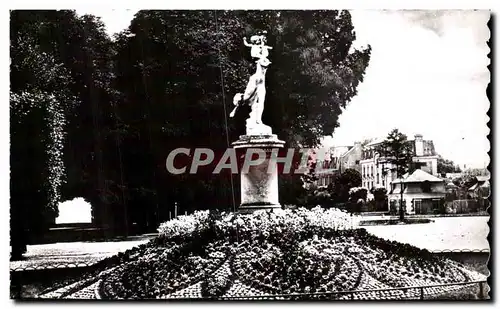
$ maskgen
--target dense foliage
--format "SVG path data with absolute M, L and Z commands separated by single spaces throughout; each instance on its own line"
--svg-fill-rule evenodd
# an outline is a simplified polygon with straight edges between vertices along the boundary
M 387 136 L 385 140 L 377 146 L 376 150 L 384 160 L 384 163 L 388 163 L 389 165 L 388 171 L 393 172 L 401 181 L 399 185 L 403 188 L 404 184 L 403 185 L 402 179 L 406 172 L 411 172 L 417 168 L 420 163 L 413 163 L 414 151 L 412 143 L 408 140 L 406 135 L 402 133 L 397 129 L 393 129 Z M 400 220 L 404 221 L 405 207 L 403 197 L 403 189 L 401 190 L 401 195 L 399 211 Z
M 441 156 L 439 156 L 437 162 L 437 170 L 438 174 L 454 173 L 458 173 L 462 172 L 462 171 L 458 165 L 457 165 L 451 160 L 446 159 Z
M 359 210 L 356 205 L 359 198 L 354 200 L 351 196 L 351 190 L 360 186 L 362 182 L 360 173 L 354 169 L 347 169 L 339 174 L 337 173 L 333 174 L 333 182 L 328 185 L 328 187 L 318 187 L 317 182 L 318 178 L 314 171 L 315 164 L 311 164 L 311 169 L 310 173 L 306 174 L 304 190 L 301 193 L 303 194 L 296 204 L 309 208 L 315 207 L 319 205 L 326 208 L 333 207 L 341 207 L 347 210 L 355 212 Z M 360 197 L 366 202 L 366 193 Z
M 45 229 L 57 215 L 57 206 L 61 199 L 61 190 L 66 177 L 63 148 L 67 130 L 67 118 L 78 99 L 67 89 L 70 74 L 60 59 L 53 54 L 51 49 L 43 39 L 50 27 L 39 20 L 35 14 L 19 14 L 14 11 L 11 15 L 11 90 L 10 94 L 11 154 L 11 242 L 12 248 L 11 257 L 17 259 L 24 251 L 30 235 L 35 235 Z
M 382 187 L 376 187 L 371 190 L 372 196 L 373 194 L 373 199 L 371 203 L 373 205 L 373 209 L 370 210 L 380 211 L 383 210 L 383 211 L 387 210 L 388 201 L 387 190 L 386 188 Z
M 132 232 L 132 226 L 138 227 L 137 232 L 152 231 L 161 222 L 167 219 L 176 202 L 180 213 L 191 212 L 196 208 L 232 209 L 238 203 L 239 189 L 237 178 L 227 173 L 215 178 L 210 174 L 172 175 L 165 170 L 165 160 L 171 150 L 180 147 L 207 147 L 222 151 L 244 131 L 245 108 L 240 110 L 233 121 L 227 118 L 233 94 L 242 91 L 254 66 L 242 39 L 260 29 L 268 30 L 268 42 L 273 48 L 270 58 L 272 63 L 267 76 L 267 93 L 264 120 L 291 147 L 313 147 L 322 135 L 330 135 L 338 125 L 338 117 L 355 94 L 369 61 L 371 49 L 357 50 L 351 47 L 356 37 L 348 11 L 141 11 L 136 14 L 129 27 L 112 39 L 106 34 L 104 24 L 94 16 L 79 16 L 73 11 L 19 11 L 11 11 L 11 106 L 11 119 L 27 114 L 23 123 L 12 121 L 12 157 L 17 159 L 12 164 L 12 231 L 30 230 L 31 237 L 35 235 L 36 218 L 43 216 L 50 222 L 54 214 L 47 215 L 47 209 L 53 209 L 59 200 L 82 196 L 92 204 L 95 222 L 117 231 Z M 284 204 L 298 203 L 297 189 L 303 185 L 298 176 L 283 175 L 280 184 Z M 17 214 L 32 213 L 33 219 L 19 220 Z
M 209 147 L 216 150 L 225 148 L 243 132 L 247 110 L 242 109 L 233 120 L 227 119 L 233 95 L 243 89 L 254 67 L 248 51 L 241 39 L 264 27 L 268 32 L 268 40 L 273 49 L 270 56 L 271 64 L 266 77 L 266 105 L 263 119 L 289 147 L 316 145 L 321 134 L 331 134 L 337 125 L 337 119 L 342 107 L 353 96 L 368 62 L 370 51 L 349 51 L 355 38 L 348 12 L 324 11 L 313 12 L 285 11 L 142 11 L 137 14 L 127 32 L 120 36 L 117 42 L 116 67 L 117 88 L 122 96 L 119 112 L 120 118 L 135 132 L 124 137 L 125 150 L 133 147 L 138 150 L 123 156 L 127 174 L 135 175 L 130 181 L 130 186 L 147 187 L 151 189 L 145 196 L 154 201 L 152 194 L 156 194 L 164 208 L 177 200 L 180 209 L 191 211 L 201 200 L 207 208 L 232 209 L 239 196 L 238 178 L 225 173 L 216 178 L 208 174 L 186 175 L 171 175 L 163 168 L 165 159 L 170 151 L 178 147 Z M 296 203 L 295 193 L 301 185 L 300 178 L 283 174 L 281 181 L 283 203 Z M 140 167 L 131 162 L 145 162 Z

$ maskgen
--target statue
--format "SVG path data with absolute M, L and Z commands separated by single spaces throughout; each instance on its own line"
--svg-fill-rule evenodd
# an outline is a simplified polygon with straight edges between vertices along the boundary
M 268 67 L 271 62 L 268 60 L 269 50 L 273 48 L 266 45 L 266 41 L 265 32 L 250 37 L 250 44 L 244 37 L 244 45 L 251 48 L 251 56 L 256 59 L 256 71 L 250 78 L 244 93 L 237 93 L 232 100 L 235 107 L 229 117 L 234 117 L 236 111 L 239 106 L 245 103 L 251 107 L 251 111 L 249 117 L 246 121 L 246 135 L 269 135 L 273 133 L 270 127 L 262 123 L 262 117 L 266 92 L 265 85 L 265 75 Z
M 277 135 L 272 133 L 271 127 L 262 123 L 262 118 L 266 93 L 265 80 L 268 67 L 271 63 L 268 58 L 271 47 L 267 45 L 265 31 L 250 37 L 249 43 L 245 37 L 243 41 L 245 46 L 250 48 L 250 53 L 256 64 L 256 70 L 250 77 L 244 92 L 235 94 L 233 99 L 234 109 L 230 114 L 232 118 L 240 105 L 246 104 L 250 107 L 251 111 L 246 122 L 246 135 L 240 135 L 238 140 L 232 143 L 233 148 L 244 152 L 244 162 L 249 163 L 253 157 L 248 150 L 258 151 L 265 154 L 265 160 L 246 169 L 244 166 L 240 174 L 241 202 L 238 211 L 242 213 L 253 212 L 259 210 L 265 210 L 280 209 L 277 160 L 272 159 L 274 151 L 284 147 L 285 142 L 278 139 Z
M 264 31 L 261 34 L 257 35 L 253 35 L 250 39 L 251 44 L 247 42 L 246 38 L 244 38 L 244 45 L 248 47 L 251 47 L 251 56 L 254 58 L 267 58 L 269 55 L 269 50 L 273 48 L 264 44 L 268 43 L 267 42 L 265 35 L 268 32 Z

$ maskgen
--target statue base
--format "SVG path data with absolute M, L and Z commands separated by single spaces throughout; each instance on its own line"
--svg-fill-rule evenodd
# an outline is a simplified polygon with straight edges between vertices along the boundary
M 240 177 L 241 181 L 240 185 L 241 189 L 241 203 L 238 210 L 241 213 L 250 213 L 259 210 L 269 210 L 282 208 L 279 202 L 278 174 L 276 161 L 271 159 L 271 154 L 273 149 L 282 148 L 285 142 L 278 139 L 277 135 L 272 134 L 268 135 L 246 135 L 240 136 L 238 141 L 231 143 L 236 150 L 244 150 L 240 157 L 244 159 L 245 154 L 247 149 L 252 148 L 262 149 L 266 154 L 266 160 L 261 164 L 249 167 L 248 173 L 241 172 Z
M 268 135 L 273 135 L 272 132 L 272 128 L 269 126 L 262 124 L 249 124 L 247 121 L 246 130 L 246 135 L 249 136 Z

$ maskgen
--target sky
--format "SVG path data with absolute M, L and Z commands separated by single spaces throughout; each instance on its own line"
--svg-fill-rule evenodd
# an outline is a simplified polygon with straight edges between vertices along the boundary
M 362 84 L 358 88 L 358 94 L 349 103 L 339 119 L 340 126 L 331 137 L 325 137 L 324 146 L 347 145 L 368 138 L 385 137 L 391 129 L 397 128 L 411 138 L 416 134 L 422 134 L 425 140 L 433 140 L 437 153 L 461 166 L 483 168 L 489 163 L 488 118 L 486 114 L 490 106 L 485 91 L 490 78 L 487 67 L 489 63 L 487 42 L 490 34 L 486 25 L 489 18 L 489 11 L 404 11 L 352 10 L 351 14 L 357 38 L 355 47 L 362 48 L 368 44 L 372 47 L 371 59 Z M 88 13 L 101 17 L 110 35 L 127 28 L 137 10 L 125 10 L 98 9 L 77 12 L 81 14 Z

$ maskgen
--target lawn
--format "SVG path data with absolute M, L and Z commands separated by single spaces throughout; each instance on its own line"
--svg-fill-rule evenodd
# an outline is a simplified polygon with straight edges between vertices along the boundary
M 367 231 L 376 236 L 382 238 L 408 244 L 431 251 L 454 250 L 489 250 L 489 244 L 487 238 L 489 231 L 488 221 L 490 217 L 482 216 L 475 217 L 441 217 L 431 218 L 435 222 L 423 224 L 397 225 L 383 226 L 363 226 Z

